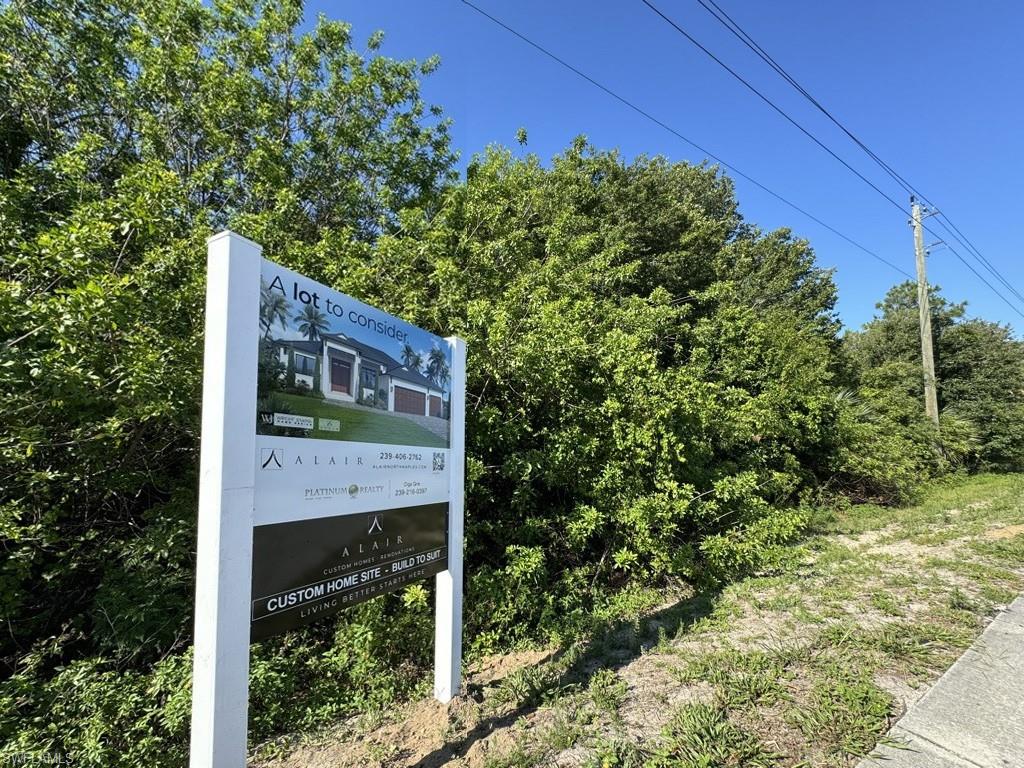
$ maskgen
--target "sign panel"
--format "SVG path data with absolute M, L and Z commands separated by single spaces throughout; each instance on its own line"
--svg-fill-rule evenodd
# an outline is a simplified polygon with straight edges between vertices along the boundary
M 262 259 L 259 313 L 259 345 L 257 385 L 251 636 L 253 641 L 299 626 L 447 568 L 447 518 L 450 493 L 450 436 L 452 353 L 448 341 L 268 261 Z
M 318 619 L 342 608 L 380 595 L 445 570 L 447 559 L 447 504 L 433 504 L 368 513 L 318 518 L 305 521 L 258 526 L 254 529 L 253 560 L 268 567 L 254 569 L 251 637 L 257 640 Z

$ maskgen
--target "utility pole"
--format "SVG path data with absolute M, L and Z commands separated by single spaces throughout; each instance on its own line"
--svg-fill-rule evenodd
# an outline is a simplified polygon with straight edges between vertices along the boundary
M 930 314 L 928 285 L 926 275 L 926 253 L 924 245 L 922 229 L 922 212 L 920 204 L 911 195 L 912 215 L 918 288 L 919 319 L 924 379 L 925 406 L 927 415 L 938 428 L 939 422 L 939 412 L 937 400 L 937 383 L 935 371 Z

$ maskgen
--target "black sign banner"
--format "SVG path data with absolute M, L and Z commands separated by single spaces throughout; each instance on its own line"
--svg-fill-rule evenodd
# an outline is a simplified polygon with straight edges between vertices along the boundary
M 255 641 L 313 622 L 353 605 L 447 570 L 448 503 L 435 504 L 255 526 L 253 530 L 253 570 L 250 638 Z

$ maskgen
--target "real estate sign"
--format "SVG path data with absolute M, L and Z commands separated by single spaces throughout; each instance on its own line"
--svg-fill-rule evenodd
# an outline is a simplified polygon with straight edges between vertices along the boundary
M 460 682 L 464 442 L 465 343 L 442 338 L 262 258 L 260 246 L 227 231 L 209 240 L 191 755 L 191 766 L 245 766 L 249 643 L 330 616 L 344 608 L 430 576 L 436 576 L 435 697 L 448 702 Z
M 447 569 L 448 504 L 450 496 L 450 439 L 452 347 L 446 340 L 264 259 L 261 263 L 257 387 L 252 602 L 252 639 L 259 639 L 324 617 L 346 607 Z

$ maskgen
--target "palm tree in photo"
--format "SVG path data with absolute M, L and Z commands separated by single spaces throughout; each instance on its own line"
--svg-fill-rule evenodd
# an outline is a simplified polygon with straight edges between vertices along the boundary
M 445 353 L 439 346 L 435 345 L 428 354 L 426 371 L 428 378 L 437 384 L 442 390 L 450 379 L 450 371 Z
M 410 370 L 418 370 L 422 364 L 422 357 L 420 353 L 416 352 L 408 341 L 402 346 L 401 355 L 403 365 Z
M 325 314 L 311 304 L 306 304 L 301 312 L 294 317 L 294 321 L 298 324 L 296 329 L 310 341 L 316 341 L 323 333 L 329 329 L 329 324 Z
M 268 340 L 275 322 L 279 324 L 283 330 L 287 330 L 288 313 L 292 307 L 285 296 L 269 289 L 264 280 L 261 286 L 260 323 L 264 330 L 264 338 Z

